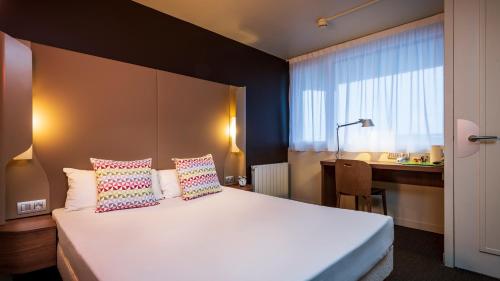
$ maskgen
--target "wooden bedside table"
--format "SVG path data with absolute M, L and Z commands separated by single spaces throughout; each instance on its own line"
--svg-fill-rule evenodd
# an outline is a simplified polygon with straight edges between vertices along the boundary
M 238 184 L 234 184 L 232 185 L 228 185 L 228 187 L 229 187 L 241 190 L 253 192 L 254 191 L 253 186 L 248 184 L 244 186 L 243 187 Z
M 56 225 L 51 216 L 52 215 L 41 215 L 43 216 L 30 217 L 11 220 L 0 226 L 0 273 L 9 274 L 21 274 L 49 267 L 56 265 Z

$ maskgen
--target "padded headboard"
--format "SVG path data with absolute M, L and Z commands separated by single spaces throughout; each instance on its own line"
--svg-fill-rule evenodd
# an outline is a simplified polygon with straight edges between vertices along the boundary
M 34 130 L 34 147 L 38 158 L 47 175 L 50 187 L 51 209 L 63 207 L 67 189 L 66 178 L 62 171 L 64 167 L 91 169 L 89 158 L 93 157 L 120 160 L 132 160 L 152 157 L 155 168 L 173 168 L 172 157 L 194 157 L 209 153 L 214 155 L 219 176 L 223 176 L 224 160 L 229 150 L 229 141 L 226 131 L 229 120 L 229 85 L 225 85 L 139 66 L 32 43 L 34 65 L 33 80 L 33 94 L 34 112 L 39 124 Z

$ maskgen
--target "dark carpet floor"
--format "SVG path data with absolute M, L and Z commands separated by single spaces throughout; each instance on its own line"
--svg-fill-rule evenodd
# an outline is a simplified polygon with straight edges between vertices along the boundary
M 463 270 L 446 267 L 443 264 L 444 240 L 443 235 L 399 226 L 395 226 L 394 257 L 394 268 L 392 273 L 387 280 L 390 281 L 481 281 L 499 280 L 490 277 Z
M 467 271 L 445 267 L 442 263 L 443 245 L 443 235 L 397 226 L 395 226 L 394 259 L 394 270 L 387 280 L 392 281 L 489 281 L 499 280 Z M 61 280 L 57 268 L 53 267 L 35 272 L 17 276 L 13 276 L 13 281 L 41 280 L 46 281 L 57 281 Z

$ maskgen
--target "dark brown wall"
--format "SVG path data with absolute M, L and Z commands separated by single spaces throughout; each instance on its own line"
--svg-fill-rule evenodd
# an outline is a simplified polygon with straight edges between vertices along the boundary
M 288 131 L 288 65 L 285 61 L 203 29 L 127 0 L 57 1 L 0 0 L 0 30 L 22 39 L 85 53 L 227 84 L 247 87 L 247 164 L 250 165 L 283 161 L 287 161 Z

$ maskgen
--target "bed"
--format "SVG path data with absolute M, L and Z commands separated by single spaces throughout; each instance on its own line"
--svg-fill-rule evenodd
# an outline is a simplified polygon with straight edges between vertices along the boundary
M 64 280 L 121 280 L 290 280 L 384 280 L 392 270 L 393 221 L 390 217 L 369 213 L 319 206 L 224 187 L 223 192 L 188 201 L 177 198 L 165 199 L 157 206 L 100 213 L 91 208 L 69 212 L 59 208 L 52 212 L 58 228 L 58 267 Z

